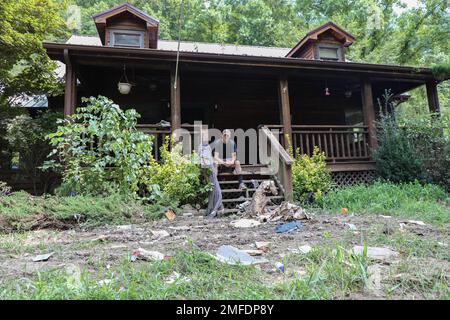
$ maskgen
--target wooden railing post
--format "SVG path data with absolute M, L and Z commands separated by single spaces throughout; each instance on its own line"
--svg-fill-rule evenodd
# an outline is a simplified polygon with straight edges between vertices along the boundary
M 68 49 L 64 49 L 64 59 L 66 67 L 65 80 L 64 106 L 64 117 L 71 115 L 75 112 L 76 98 L 76 74 L 74 68 L 74 66 L 71 61 L 69 56 Z
M 283 127 L 283 142 L 285 149 L 290 149 L 292 145 L 292 136 L 291 117 L 289 97 L 289 93 L 288 82 L 287 78 L 284 77 L 279 79 L 279 95 L 280 113 L 281 123 Z
M 426 85 L 427 97 L 429 109 L 430 112 L 440 114 L 440 108 L 438 95 L 437 88 L 437 83 L 434 81 L 430 81 L 426 83 Z
M 181 98 L 180 91 L 180 78 L 179 74 L 175 75 L 175 70 L 171 70 L 171 86 L 170 90 L 171 94 L 171 121 L 172 133 L 177 129 L 181 129 L 181 105 L 180 96 Z
M 372 85 L 368 78 L 362 78 L 361 83 L 362 107 L 364 121 L 365 124 L 368 128 L 370 146 L 375 149 L 378 147 L 378 142 L 376 132 L 376 126 L 375 122 L 376 118 L 375 113 L 373 100 Z

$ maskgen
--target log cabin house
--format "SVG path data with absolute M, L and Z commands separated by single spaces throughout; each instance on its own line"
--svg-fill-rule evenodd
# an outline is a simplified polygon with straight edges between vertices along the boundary
M 270 129 L 277 128 L 282 131 L 282 140 L 268 138 L 272 148 L 279 148 L 282 169 L 276 178 L 286 197 L 291 198 L 292 188 L 290 168 L 292 158 L 284 151 L 290 145 L 301 153 L 311 154 L 315 145 L 326 153 L 328 165 L 338 183 L 348 183 L 370 179 L 375 168 L 370 151 L 377 146 L 375 121 L 378 115 L 377 101 L 388 88 L 400 100 L 403 94 L 420 86 L 426 86 L 430 111 L 439 113 L 437 82 L 430 69 L 400 66 L 349 62 L 345 56 L 347 48 L 356 41 L 355 37 L 331 21 L 309 32 L 292 48 L 281 48 L 189 42 L 180 41 L 179 67 L 176 71 L 177 42 L 158 39 L 159 21 L 129 4 L 125 3 L 93 16 L 99 37 L 73 36 L 65 43 L 43 43 L 49 57 L 65 64 L 64 115 L 71 115 L 83 96 L 107 96 L 124 108 L 133 107 L 141 114 L 139 128 L 157 137 L 155 151 L 161 143 L 162 137 L 181 127 L 191 128 L 195 120 L 214 128 Z M 125 73 L 129 82 L 133 84 L 129 93 L 119 92 L 118 83 Z M 160 126 L 161 120 L 169 122 L 169 127 Z

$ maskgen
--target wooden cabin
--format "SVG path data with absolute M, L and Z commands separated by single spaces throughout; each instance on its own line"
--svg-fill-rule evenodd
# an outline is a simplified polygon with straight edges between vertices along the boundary
M 364 181 L 371 177 L 375 168 L 370 151 L 377 146 L 375 122 L 378 114 L 377 100 L 388 88 L 396 96 L 420 86 L 426 86 L 430 111 L 439 112 L 439 105 L 436 86 L 438 82 L 429 68 L 423 68 L 350 62 L 346 60 L 345 51 L 357 39 L 331 21 L 311 31 L 293 48 L 280 48 L 188 42 L 181 41 L 178 70 L 176 70 L 178 42 L 158 39 L 159 20 L 126 3 L 93 16 L 98 32 L 98 37 L 72 36 L 67 43 L 43 43 L 51 59 L 62 61 L 66 65 L 64 105 L 64 115 L 72 115 L 82 96 L 106 95 L 124 108 L 133 107 L 142 115 L 140 128 L 160 137 L 180 127 L 191 128 L 195 120 L 214 128 L 222 129 L 279 128 L 283 133 L 280 146 L 270 139 L 273 148 L 287 148 L 289 143 L 301 153 L 311 154 L 314 145 L 326 153 L 328 164 L 338 182 Z M 290 187 L 289 156 L 279 156 L 285 171 L 279 176 L 288 191 Z M 124 74 L 133 85 L 128 94 L 119 93 L 118 84 Z M 170 128 L 160 126 L 161 119 L 170 123 Z

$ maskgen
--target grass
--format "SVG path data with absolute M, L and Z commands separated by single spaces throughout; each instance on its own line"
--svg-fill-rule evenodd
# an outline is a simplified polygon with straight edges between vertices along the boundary
M 64 197 L 58 196 L 36 197 L 32 196 L 25 192 L 17 192 L 7 196 L 0 196 L 0 231 L 3 223 L 3 229 L 11 229 L 14 231 L 23 231 L 36 228 L 38 224 L 53 226 L 70 227 L 70 225 L 80 223 L 85 227 L 92 227 L 104 224 L 119 224 L 156 219 L 162 216 L 164 208 L 157 205 L 146 205 L 139 201 L 114 194 L 105 197 L 83 196 Z
M 434 185 L 422 185 L 418 183 L 413 183 L 397 184 L 379 181 L 369 185 L 360 185 L 334 190 L 325 195 L 316 205 L 325 211 L 337 212 L 342 208 L 347 208 L 349 213 L 358 214 L 380 214 L 408 218 L 416 218 L 428 222 L 438 224 L 446 224 L 450 223 L 450 195 L 445 192 L 441 187 Z
M 91 273 L 87 269 L 81 270 L 78 275 L 73 273 L 68 274 L 66 269 L 56 268 L 52 270 L 38 273 L 30 278 L 4 279 L 0 280 L 0 299 L 187 299 L 321 299 L 342 298 L 351 293 L 363 290 L 367 276 L 367 259 L 363 256 L 354 256 L 339 247 L 334 250 L 330 248 L 316 248 L 307 255 L 289 255 L 285 262 L 288 272 L 280 276 L 281 281 L 275 281 L 255 266 L 232 266 L 218 262 L 209 255 L 195 249 L 191 251 L 180 251 L 168 261 L 131 263 L 125 258 L 116 266 L 106 269 L 102 263 L 97 263 L 95 273 Z M 168 283 L 166 279 L 175 271 L 181 275 L 174 283 Z M 306 274 L 300 277 L 294 270 L 299 267 L 306 269 Z

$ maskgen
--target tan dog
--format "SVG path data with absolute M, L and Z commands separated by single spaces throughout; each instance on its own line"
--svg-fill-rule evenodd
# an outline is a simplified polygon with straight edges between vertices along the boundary
M 269 200 L 267 197 L 267 193 L 270 193 L 276 196 L 278 193 L 276 186 L 273 180 L 264 180 L 258 187 L 254 193 L 251 200 L 249 205 L 245 209 L 245 214 L 254 217 L 267 213 L 266 206 Z

